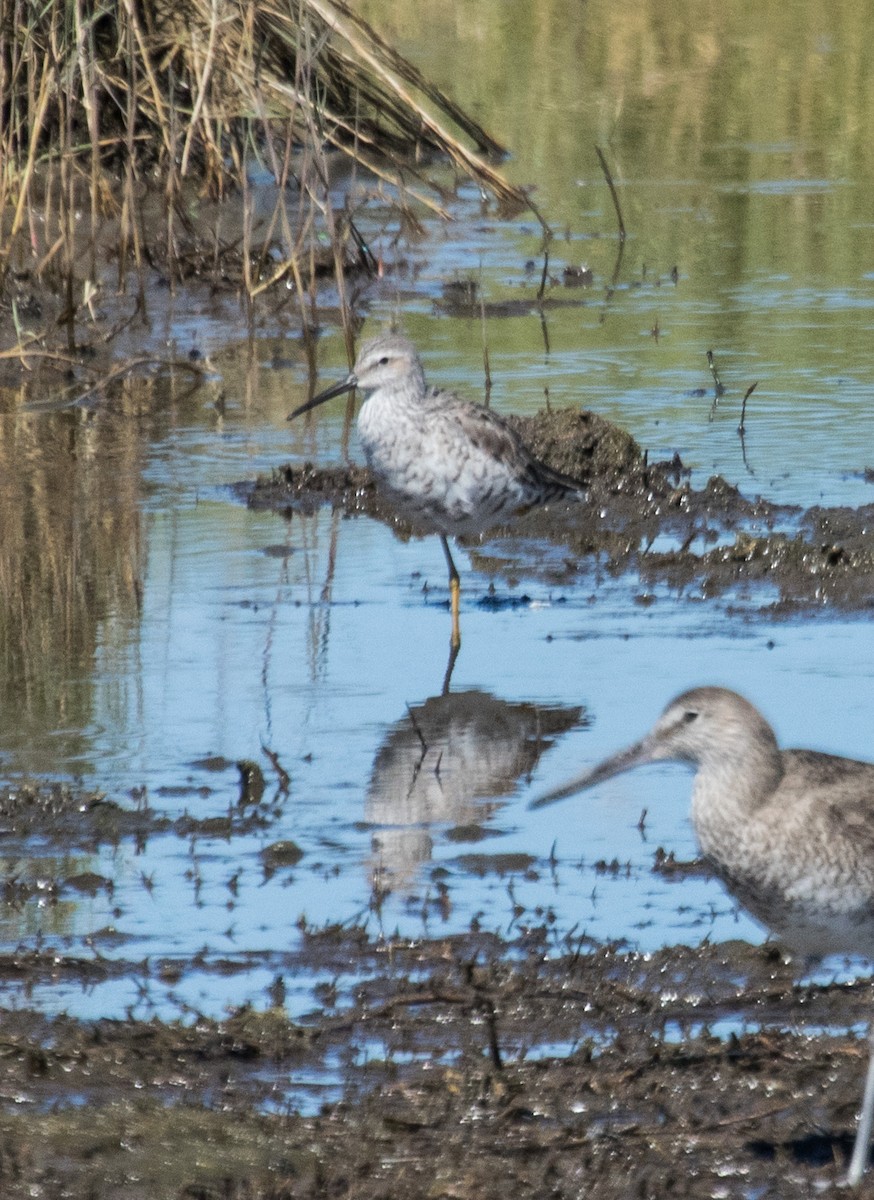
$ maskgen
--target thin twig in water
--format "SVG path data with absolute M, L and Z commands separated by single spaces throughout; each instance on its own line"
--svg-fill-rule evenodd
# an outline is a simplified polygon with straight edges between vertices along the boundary
M 272 750 L 262 742 L 261 747 L 263 752 L 270 762 L 277 774 L 278 778 L 280 792 L 284 795 L 288 795 L 290 791 L 290 785 L 291 781 L 288 773 L 281 764 L 277 753 Z
M 610 299 L 618 281 L 620 273 L 624 252 L 625 242 L 620 239 L 617 244 L 617 254 L 609 286 L 606 290 L 605 301 Z
M 713 351 L 709 349 L 707 352 L 708 365 L 714 380 L 715 393 L 717 401 L 725 392 L 725 389 L 719 378 L 715 362 Z
M 541 329 L 545 354 L 548 358 L 550 354 L 550 341 L 545 310 L 541 307 L 539 311 Z
M 602 150 L 596 144 L 595 149 L 612 198 L 617 218 L 618 228 L 617 254 L 609 285 L 605 288 L 604 308 L 599 319 L 602 324 L 606 319 L 607 306 L 619 279 L 624 252 L 626 233 L 624 221 L 618 196 L 611 173 Z
M 72 366 L 79 365 L 77 357 L 43 348 L 47 335 L 46 331 L 31 333 L 19 329 L 16 323 L 16 331 L 20 341 L 14 346 L 0 351 L 0 360 L 19 360 L 22 366 L 28 367 L 28 359 L 33 358 L 48 361 L 54 361 Z M 14 300 L 12 306 L 14 324 L 17 319 L 17 309 Z
M 745 468 L 752 477 L 755 477 L 755 472 L 749 464 L 746 451 L 745 435 L 743 431 L 739 431 L 740 440 L 742 452 L 742 461 Z
M 746 452 L 745 435 L 745 415 L 747 400 L 757 386 L 758 381 L 755 381 L 746 391 L 743 398 L 740 423 L 738 427 L 738 432 L 741 444 L 743 465 L 752 477 L 756 474 L 749 465 Z
M 720 397 L 725 393 L 725 389 L 719 378 L 715 362 L 715 358 L 712 350 L 708 349 L 706 353 L 709 368 L 711 372 L 714 382 L 714 397 L 709 416 L 709 420 L 713 422 Z
M 747 400 L 757 387 L 758 381 L 755 381 L 745 392 L 742 403 L 742 409 L 740 421 L 738 428 L 738 432 L 742 439 L 745 432 L 745 416 Z
M 544 245 L 544 257 L 540 283 L 537 295 L 537 303 L 541 304 L 543 300 L 548 276 L 549 254 L 548 238 Z
M 612 176 L 604 155 L 600 147 L 596 145 L 595 149 L 598 156 L 603 173 L 609 189 L 616 213 L 618 224 L 620 242 L 624 242 L 626 237 L 626 232 L 620 204 Z
M 91 398 L 103 392 L 114 383 L 136 369 L 147 366 L 186 371 L 202 380 L 208 368 L 204 365 L 185 359 L 166 359 L 150 356 L 144 356 L 131 359 L 112 370 L 84 391 L 74 395 L 74 389 L 69 389 L 62 398 L 56 400 L 32 402 L 24 405 L 23 412 L 54 411 L 81 405 Z
M 485 385 L 484 406 L 489 408 L 492 383 L 490 369 L 490 361 L 486 333 L 486 318 L 484 296 L 481 278 L 479 287 L 480 297 L 481 327 Z

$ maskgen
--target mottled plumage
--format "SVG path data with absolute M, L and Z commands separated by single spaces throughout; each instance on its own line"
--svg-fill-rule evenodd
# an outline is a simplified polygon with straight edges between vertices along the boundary
M 544 806 L 640 764 L 663 760 L 684 761 L 697 767 L 691 801 L 691 820 L 702 852 L 741 904 L 792 950 L 805 957 L 819 957 L 834 953 L 860 954 L 874 962 L 874 764 L 807 750 L 780 750 L 773 730 L 757 710 L 738 694 L 721 688 L 707 687 L 686 692 L 670 703 L 647 736 L 568 783 L 533 802 L 532 807 Z M 865 1169 L 874 1115 L 874 1040 L 862 1110 L 848 1180 L 856 1185 Z
M 440 535 L 449 568 L 454 620 L 454 639 L 457 635 L 458 576 L 448 546 L 447 537 L 480 534 L 513 520 L 531 509 L 555 501 L 584 498 L 583 486 L 537 461 L 510 425 L 489 409 L 463 399 L 454 393 L 427 386 L 420 360 L 413 344 L 401 335 L 384 334 L 363 343 L 350 376 L 294 411 L 292 418 L 345 391 L 358 387 L 367 397 L 358 417 L 358 433 L 367 461 L 383 494 L 419 532 Z

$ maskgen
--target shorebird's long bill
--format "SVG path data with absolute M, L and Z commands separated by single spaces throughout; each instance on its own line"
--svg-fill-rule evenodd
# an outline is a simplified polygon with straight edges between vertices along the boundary
M 351 373 L 346 379 L 319 393 L 305 403 L 294 410 L 286 419 L 291 420 L 315 408 L 328 400 L 352 390 L 357 386 L 357 377 Z
M 653 761 L 652 744 L 651 739 L 647 737 L 605 760 L 581 775 L 552 791 L 532 801 L 529 805 L 529 809 L 539 808 L 568 797 L 598 783 L 639 765 Z

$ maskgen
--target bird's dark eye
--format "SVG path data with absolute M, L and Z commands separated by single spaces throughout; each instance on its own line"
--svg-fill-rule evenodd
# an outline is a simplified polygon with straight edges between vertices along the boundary
M 686 710 L 683 715 L 683 722 L 686 724 L 690 724 L 698 718 L 698 712 L 693 710 Z
M 382 356 L 378 361 L 378 365 L 387 365 L 390 361 L 388 356 Z

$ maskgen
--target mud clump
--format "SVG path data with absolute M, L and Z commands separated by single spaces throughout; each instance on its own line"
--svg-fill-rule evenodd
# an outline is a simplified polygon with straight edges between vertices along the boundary
M 599 567 L 615 575 L 633 571 L 648 588 L 663 586 L 699 599 L 737 595 L 777 616 L 827 605 L 846 612 L 874 607 L 874 507 L 802 509 L 744 497 L 737 488 L 716 475 L 702 488 L 693 488 L 680 457 L 652 464 L 629 433 L 593 412 L 569 408 L 510 420 L 538 458 L 587 487 L 588 504 L 554 505 L 529 514 L 512 528 L 486 536 L 485 545 L 539 543 L 538 553 L 516 553 L 512 561 L 513 574 L 565 582 Z M 353 515 L 366 515 L 391 524 L 402 537 L 414 533 L 381 497 L 367 468 L 356 466 L 320 468 L 310 463 L 300 466 L 286 465 L 252 483 L 237 485 L 237 493 L 253 507 L 274 509 L 290 516 L 295 511 L 311 512 L 325 503 Z M 559 559 L 542 551 L 546 543 L 564 550 Z M 476 565 L 488 570 L 488 555 L 477 552 Z
M 509 421 L 535 456 L 557 470 L 590 486 L 597 484 L 608 487 L 615 484 L 625 485 L 633 479 L 639 486 L 643 484 L 646 468 L 639 446 L 633 437 L 614 423 L 590 411 L 566 408 L 530 417 L 510 417 Z

